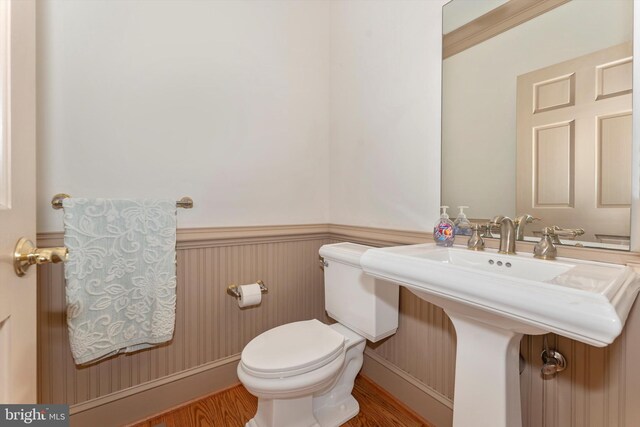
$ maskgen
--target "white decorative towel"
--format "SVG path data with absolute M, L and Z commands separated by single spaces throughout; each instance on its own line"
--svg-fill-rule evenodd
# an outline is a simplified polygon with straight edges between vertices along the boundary
M 137 351 L 171 339 L 174 332 L 176 295 L 176 208 L 175 201 L 88 199 L 68 198 L 63 200 L 65 233 L 64 242 L 69 251 L 69 259 L 65 264 L 67 319 L 72 353 L 76 364 L 82 364 L 123 352 Z

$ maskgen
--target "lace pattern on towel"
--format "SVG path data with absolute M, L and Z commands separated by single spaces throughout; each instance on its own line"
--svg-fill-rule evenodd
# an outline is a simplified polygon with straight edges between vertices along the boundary
M 175 201 L 142 200 L 64 199 L 65 246 L 69 249 L 69 261 L 65 264 L 67 317 L 71 347 L 76 363 L 84 363 L 116 353 L 120 350 L 135 351 L 172 338 L 175 323 L 176 289 L 175 255 L 176 231 Z

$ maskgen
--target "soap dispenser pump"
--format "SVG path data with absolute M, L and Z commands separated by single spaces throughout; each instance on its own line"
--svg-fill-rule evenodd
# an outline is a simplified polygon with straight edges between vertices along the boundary
M 449 206 L 441 206 L 441 215 L 439 219 L 434 226 L 434 230 L 433 234 L 434 240 L 438 246 L 444 246 L 448 247 L 453 245 L 455 237 L 454 225 L 446 211 Z
M 460 210 L 454 222 L 454 229 L 455 235 L 460 235 L 471 236 L 472 232 L 472 225 L 467 218 L 463 210 L 469 206 L 457 206 Z

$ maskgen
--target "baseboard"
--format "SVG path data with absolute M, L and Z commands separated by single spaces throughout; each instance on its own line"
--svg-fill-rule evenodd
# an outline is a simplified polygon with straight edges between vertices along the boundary
M 452 425 L 453 407 L 452 401 L 411 376 L 369 349 L 365 353 L 364 362 L 362 373 L 393 396 L 404 405 L 436 427 L 447 427 Z
M 239 354 L 190 369 L 98 398 L 70 406 L 70 414 L 71 426 L 108 425 L 124 425 L 139 421 L 195 399 L 229 387 L 239 383 L 236 372 L 238 362 L 240 358 Z

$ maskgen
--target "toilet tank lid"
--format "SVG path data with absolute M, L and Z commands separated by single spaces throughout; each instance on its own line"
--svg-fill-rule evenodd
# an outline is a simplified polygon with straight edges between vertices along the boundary
M 319 249 L 319 254 L 326 259 L 337 261 L 352 265 L 361 269 L 360 259 L 367 250 L 372 249 L 372 247 L 348 242 L 324 245 Z

